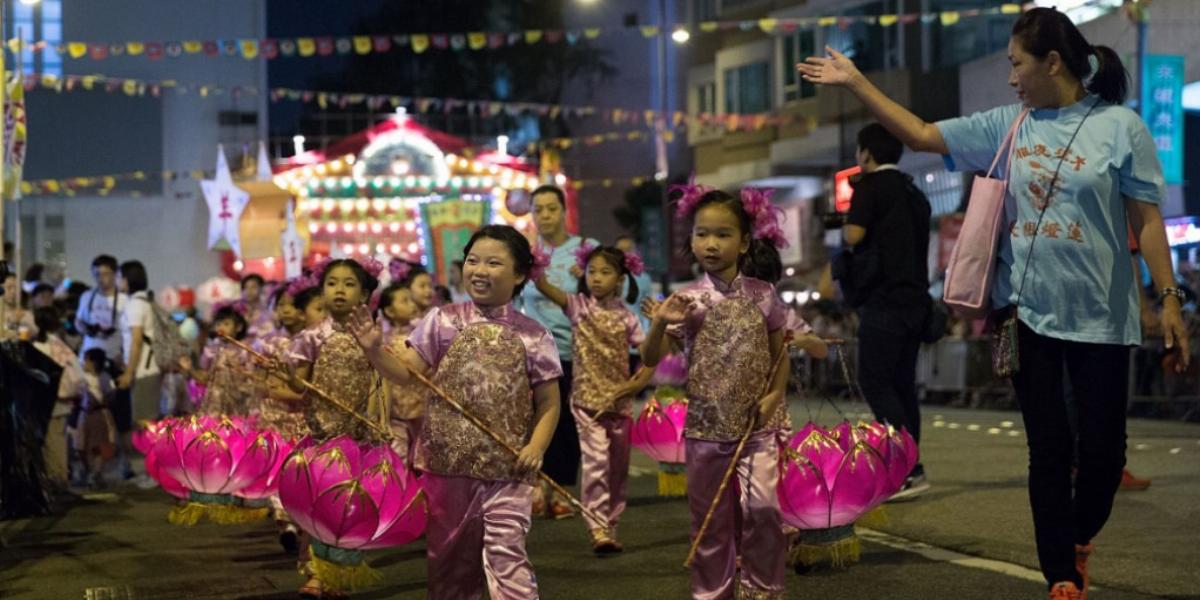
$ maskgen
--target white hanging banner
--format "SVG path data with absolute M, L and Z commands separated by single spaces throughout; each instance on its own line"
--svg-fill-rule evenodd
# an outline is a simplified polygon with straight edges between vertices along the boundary
M 239 227 L 241 216 L 250 199 L 249 194 L 234 185 L 222 147 L 218 145 L 218 159 L 214 180 L 201 180 L 201 186 L 209 210 L 208 249 L 213 249 L 221 239 L 225 239 L 237 257 L 241 258 Z
M 281 237 L 281 247 L 285 270 L 285 279 L 291 279 L 302 276 L 302 267 L 304 247 L 304 242 L 296 230 L 294 211 L 294 201 L 289 201 L 286 210 L 286 225 Z

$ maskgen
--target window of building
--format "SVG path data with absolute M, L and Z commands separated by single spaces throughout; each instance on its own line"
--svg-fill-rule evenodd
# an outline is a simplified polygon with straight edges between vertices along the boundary
M 714 82 L 702 84 L 695 87 L 696 97 L 696 113 L 715 114 L 717 111 L 716 86 Z
M 770 92 L 768 63 L 764 61 L 724 70 L 724 96 L 725 112 L 732 114 L 751 114 L 765 112 L 770 109 Z
M 11 6 L 11 19 L 7 20 L 4 34 L 7 40 L 19 37 L 25 42 L 20 58 L 23 72 L 58 76 L 62 76 L 62 57 L 53 49 L 62 43 L 62 0 L 43 0 L 37 4 L 31 5 L 15 1 Z M 44 50 L 36 52 L 31 48 L 32 44 L 44 40 L 47 46 Z
M 705 21 L 710 21 L 716 19 L 718 15 L 717 4 L 717 0 L 693 0 L 693 20 L 698 22 Z
M 816 92 L 815 84 L 804 80 L 795 69 L 795 65 L 807 57 L 815 55 L 815 30 L 804 30 L 782 37 L 782 60 L 780 65 L 782 86 L 785 101 L 792 101 L 815 96 Z

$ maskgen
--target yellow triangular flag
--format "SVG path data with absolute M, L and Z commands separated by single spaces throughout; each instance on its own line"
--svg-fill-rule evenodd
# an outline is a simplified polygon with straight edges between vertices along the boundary
M 894 14 L 884 14 L 879 16 L 879 20 L 878 21 L 881 26 L 887 27 L 893 25 L 898 22 L 898 15 Z
M 127 54 L 131 56 L 136 56 L 141 55 L 144 51 L 145 47 L 144 43 L 135 41 L 131 41 L 126 44 Z
M 85 43 L 77 42 L 71 42 L 67 44 L 69 55 L 73 58 L 80 58 L 87 53 L 87 46 Z
M 823 27 L 836 25 L 838 22 L 838 17 L 834 16 L 827 16 L 825 17 L 819 17 L 817 21 L 818 25 Z
M 771 33 L 776 27 L 778 23 L 778 20 L 773 18 L 765 18 L 758 21 L 758 23 L 761 30 L 767 33 Z
M 487 43 L 487 37 L 485 32 L 468 32 L 468 41 L 469 47 L 473 50 L 479 50 L 485 47 Z
M 370 36 L 353 36 L 353 43 L 355 52 L 360 55 L 364 55 L 369 54 L 372 50 L 372 41 Z
M 135 95 L 137 91 L 137 82 L 133 80 L 125 80 L 122 85 L 122 89 L 125 94 L 129 96 Z
M 713 21 L 700 22 L 699 26 L 700 30 L 704 32 L 709 32 L 709 33 L 717 31 L 720 23 Z
M 649 38 L 653 37 L 658 34 L 659 28 L 656 26 L 642 26 L 640 29 L 642 34 L 645 38 Z
M 944 11 L 940 13 L 940 19 L 942 26 L 950 26 L 959 22 L 960 18 L 960 13 L 957 11 Z
M 540 30 L 526 30 L 525 33 L 525 42 L 528 44 L 533 44 L 538 42 L 542 38 L 543 32 Z
M 240 40 L 240 47 L 242 55 L 245 59 L 253 59 L 258 56 L 259 48 L 257 40 Z
M 1017 14 L 1021 12 L 1021 5 L 1018 3 L 1007 3 L 1002 5 L 1001 6 L 1001 13 L 1006 15 L 1013 14 Z
M 599 28 L 589 28 L 584 30 L 584 34 L 587 39 L 595 39 L 600 35 L 601 31 Z
M 299 55 L 305 57 L 311 56 L 316 52 L 315 40 L 312 38 L 298 38 L 296 41 Z
M 187 40 L 183 42 L 183 47 L 184 51 L 188 54 L 196 54 L 202 51 L 203 47 L 203 43 L 199 41 L 195 40 Z
M 422 34 L 415 34 L 410 37 L 411 46 L 414 52 L 419 54 L 428 49 L 430 41 L 428 35 Z

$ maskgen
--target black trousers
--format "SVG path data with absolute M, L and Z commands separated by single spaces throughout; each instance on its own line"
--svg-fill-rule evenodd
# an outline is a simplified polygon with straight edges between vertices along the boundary
M 897 429 L 905 428 L 919 444 L 921 432 L 919 401 L 916 388 L 916 368 L 920 345 L 919 330 L 909 318 L 891 312 L 863 308 L 860 312 L 860 324 L 858 334 L 858 377 L 862 391 L 877 420 L 888 423 Z M 914 468 L 912 475 L 923 474 L 923 467 L 919 462 Z
M 543 469 L 553 480 L 564 487 L 577 485 L 580 466 L 580 449 L 576 425 L 570 409 L 570 395 L 572 384 L 573 370 L 571 361 L 562 361 L 563 377 L 559 379 L 560 413 L 554 435 L 544 456 Z
M 1040 565 L 1048 584 L 1066 581 L 1083 584 L 1074 564 L 1074 545 L 1089 543 L 1109 518 L 1125 462 L 1127 402 L 1130 346 L 1073 342 L 1038 335 L 1022 323 L 1018 335 L 1020 370 L 1012 380 L 1023 415 L 1029 450 L 1029 493 Z M 1070 378 L 1077 422 L 1073 436 L 1064 395 L 1064 374 Z M 1072 477 L 1072 470 L 1077 464 L 1077 473 Z

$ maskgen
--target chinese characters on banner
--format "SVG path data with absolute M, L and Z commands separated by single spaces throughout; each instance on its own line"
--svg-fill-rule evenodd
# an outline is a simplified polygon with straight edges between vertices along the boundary
M 1183 184 L 1184 125 L 1182 95 L 1185 74 L 1184 67 L 1184 57 L 1179 55 L 1147 55 L 1143 71 L 1141 97 L 1142 115 L 1156 144 L 1166 184 Z

